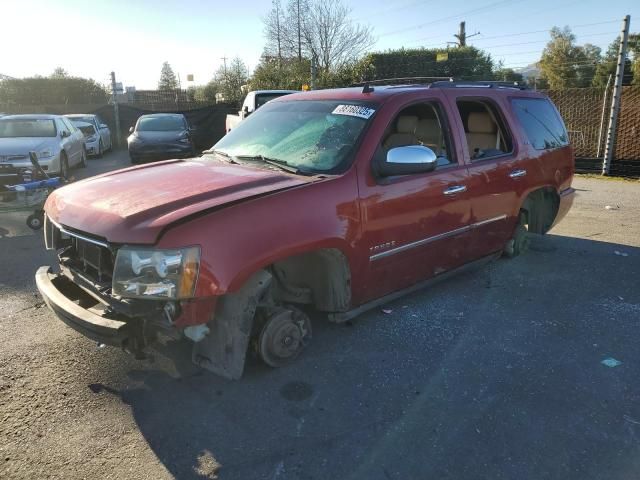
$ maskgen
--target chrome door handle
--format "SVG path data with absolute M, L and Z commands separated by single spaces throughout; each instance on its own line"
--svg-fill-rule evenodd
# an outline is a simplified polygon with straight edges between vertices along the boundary
M 465 192 L 468 188 L 466 186 L 458 185 L 459 186 L 454 186 L 450 187 L 443 191 L 444 195 L 453 195 L 459 193 Z
M 515 178 L 524 177 L 527 173 L 527 171 L 523 169 L 519 169 L 511 172 L 509 175 L 510 178 Z

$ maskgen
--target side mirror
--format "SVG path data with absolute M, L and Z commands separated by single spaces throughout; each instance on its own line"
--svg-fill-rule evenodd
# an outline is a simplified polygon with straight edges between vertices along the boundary
M 103 129 L 107 129 L 109 128 L 108 125 L 104 124 L 100 124 L 100 127 L 98 128 Z
M 129 133 L 133 133 L 134 132 L 134 128 L 132 125 L 129 129 Z
M 62 130 L 60 133 L 61 138 L 66 138 L 70 136 L 70 132 L 66 131 L 67 130 Z
M 386 176 L 426 173 L 435 170 L 437 163 L 437 156 L 434 151 L 427 147 L 418 145 L 411 145 L 392 148 L 388 151 L 385 161 L 377 168 L 379 174 Z
M 245 115 L 249 114 L 249 108 L 248 106 L 244 106 L 243 108 L 243 112 Z

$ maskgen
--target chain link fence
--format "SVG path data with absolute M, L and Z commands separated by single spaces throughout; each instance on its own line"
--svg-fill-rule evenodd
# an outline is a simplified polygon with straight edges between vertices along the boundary
M 557 106 L 564 120 L 575 150 L 577 170 L 587 172 L 601 172 L 611 106 L 611 88 L 606 92 L 601 88 L 577 88 L 564 90 L 550 90 L 544 91 Z M 637 138 L 640 133 L 640 86 L 625 86 L 622 91 L 621 104 L 618 120 L 614 156 L 611 166 L 611 174 L 617 175 L 640 176 L 640 143 Z M 603 120 L 603 104 L 605 108 Z

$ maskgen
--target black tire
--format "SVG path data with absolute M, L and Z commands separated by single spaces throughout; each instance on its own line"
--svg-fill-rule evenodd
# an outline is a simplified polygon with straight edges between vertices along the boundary
M 507 242 L 504 251 L 504 255 L 509 258 L 514 258 L 524 253 L 528 250 L 529 242 L 529 235 L 527 230 L 521 222 L 516 228 L 512 239 Z
M 60 158 L 60 177 L 64 179 L 64 180 L 68 180 L 69 178 L 69 173 L 70 173 L 68 161 L 65 153 L 63 152 L 62 151 Z
M 29 216 L 26 221 L 27 226 L 33 230 L 36 231 L 41 229 L 43 225 L 43 214 L 35 213 Z
M 96 155 L 97 158 L 102 158 L 104 153 L 103 143 L 101 139 L 99 140 L 98 151 Z
M 79 165 L 79 168 L 86 168 L 87 166 L 87 154 L 86 149 L 83 145 L 81 156 L 81 161 Z

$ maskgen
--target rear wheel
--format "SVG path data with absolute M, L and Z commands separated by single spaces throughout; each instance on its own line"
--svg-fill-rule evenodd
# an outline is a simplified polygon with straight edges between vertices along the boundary
M 79 167 L 82 168 L 86 168 L 87 164 L 87 155 L 86 148 L 83 146 L 81 154 L 81 162 L 80 160 Z
M 67 180 L 69 177 L 69 166 L 67 158 L 65 153 L 61 153 L 60 162 L 60 175 L 63 179 Z
M 525 212 L 521 212 L 519 218 L 518 224 L 511 239 L 507 243 L 503 251 L 504 255 L 509 258 L 514 258 L 526 252 L 530 243 L 528 230 L 525 226 L 526 220 Z

